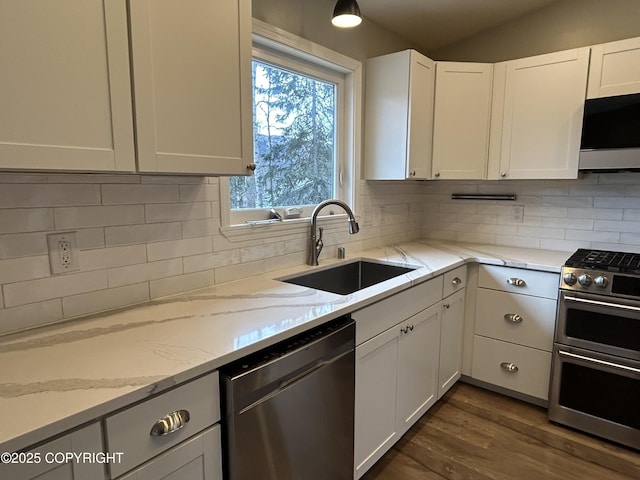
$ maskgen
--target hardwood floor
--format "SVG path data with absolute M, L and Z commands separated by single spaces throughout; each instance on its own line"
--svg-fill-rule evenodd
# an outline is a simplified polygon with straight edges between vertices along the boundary
M 418 422 L 361 480 L 539 480 L 543 479 L 562 480 L 619 480 L 640 479 L 640 453 L 548 422 L 545 409 L 467 384 L 458 383 L 428 412 Z

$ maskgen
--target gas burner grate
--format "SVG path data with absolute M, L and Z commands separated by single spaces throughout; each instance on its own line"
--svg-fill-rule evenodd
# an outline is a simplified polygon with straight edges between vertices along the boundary
M 566 261 L 565 265 L 580 268 L 587 268 L 604 270 L 635 273 L 640 272 L 640 254 L 580 249 Z

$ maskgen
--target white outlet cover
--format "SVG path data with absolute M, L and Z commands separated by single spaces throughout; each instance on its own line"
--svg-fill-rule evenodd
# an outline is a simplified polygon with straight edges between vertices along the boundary
M 67 232 L 54 233 L 47 235 L 47 241 L 50 265 L 52 275 L 56 275 L 78 271 L 80 270 L 77 234 L 75 231 Z M 67 244 L 69 248 L 67 252 L 62 252 L 60 246 L 62 243 Z

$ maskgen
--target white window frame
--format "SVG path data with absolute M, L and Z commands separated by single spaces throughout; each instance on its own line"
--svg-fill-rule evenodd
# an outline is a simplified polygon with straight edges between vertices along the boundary
M 336 197 L 346 201 L 358 216 L 357 192 L 360 176 L 361 150 L 362 67 L 360 62 L 253 18 L 253 45 L 260 50 L 259 57 L 279 52 L 292 59 L 298 71 L 306 63 L 318 66 L 342 76 L 342 97 L 338 102 L 342 112 L 337 115 L 338 141 L 336 147 L 337 163 L 337 173 Z M 311 212 L 315 205 L 305 206 L 301 218 L 274 223 L 244 223 L 245 218 L 232 216 L 230 205 L 229 178 L 220 177 L 221 232 L 224 236 L 232 237 L 254 233 L 261 236 L 267 229 L 272 235 L 285 234 L 285 230 L 296 229 L 296 225 L 307 224 Z M 262 220 L 267 218 L 269 209 L 256 209 L 260 218 L 251 218 L 251 220 Z

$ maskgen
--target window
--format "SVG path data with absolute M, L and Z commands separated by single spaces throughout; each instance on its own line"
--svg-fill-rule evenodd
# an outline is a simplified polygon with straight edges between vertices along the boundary
M 272 56 L 262 52 L 253 59 L 254 162 L 257 167 L 252 177 L 233 177 L 230 181 L 230 203 L 232 209 L 248 209 L 313 205 L 335 196 L 337 163 L 336 132 L 338 106 L 343 83 L 342 78 L 317 69 L 301 67 L 290 61 L 274 63 Z
M 248 221 L 268 219 L 271 207 L 286 217 L 287 209 L 294 207 L 301 211 L 301 217 L 308 217 L 316 204 L 328 198 L 340 198 L 354 206 L 355 188 L 354 180 L 357 176 L 356 153 L 359 149 L 359 136 L 356 122 L 360 117 L 355 107 L 359 104 L 361 73 L 360 63 L 301 38 L 270 31 L 273 27 L 254 20 L 253 83 L 254 162 L 257 167 L 252 177 L 232 177 L 221 181 L 221 200 L 228 203 L 228 218 L 223 219 L 223 225 L 239 225 Z M 256 35 L 256 26 L 261 33 Z

